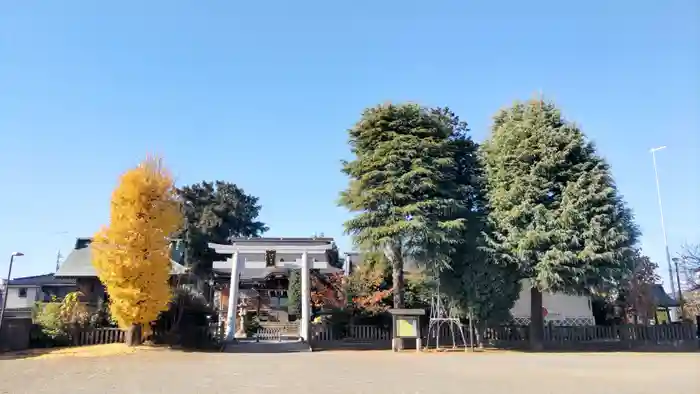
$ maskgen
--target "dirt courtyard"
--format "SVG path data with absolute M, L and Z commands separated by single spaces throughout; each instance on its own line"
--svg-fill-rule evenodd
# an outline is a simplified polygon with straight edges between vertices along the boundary
M 566 354 L 486 353 L 478 354 L 393 354 L 389 352 L 336 352 L 268 354 L 189 353 L 172 351 L 144 351 L 126 355 L 88 358 L 64 357 L 45 359 L 31 359 L 0 360 L 0 393 L 103 394 L 120 393 L 168 394 L 263 393 L 291 394 L 322 393 L 475 393 L 492 394 L 531 393 L 584 394 L 625 393 L 636 394 L 665 392 L 682 393 L 700 393 L 700 354 L 641 354 L 633 353 Z

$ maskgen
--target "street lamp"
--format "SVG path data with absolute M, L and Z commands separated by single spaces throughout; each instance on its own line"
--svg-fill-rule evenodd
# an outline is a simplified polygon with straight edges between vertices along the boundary
M 652 157 L 657 191 L 657 195 L 659 208 L 660 213 L 661 225 L 664 241 L 666 258 L 668 269 L 671 292 L 671 294 L 675 293 L 675 288 L 673 272 L 667 238 L 664 219 L 661 196 L 660 189 L 660 185 L 655 157 L 655 153 L 666 148 L 666 146 L 659 146 L 661 147 L 654 148 L 650 150 Z
M 24 254 L 20 252 L 15 252 L 11 254 L 7 279 L 4 289 L 3 293 L 2 302 L 2 307 L 0 310 L 0 335 L 2 332 L 2 325 L 5 311 L 7 303 L 9 284 L 10 279 L 11 275 L 14 258 L 24 256 Z M 1 334 L 0 338 L 2 338 Z

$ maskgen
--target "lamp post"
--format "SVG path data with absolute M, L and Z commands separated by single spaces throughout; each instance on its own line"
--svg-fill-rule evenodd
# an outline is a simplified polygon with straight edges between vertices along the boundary
M 663 236 L 665 248 L 665 252 L 668 269 L 669 278 L 671 291 L 671 294 L 675 293 L 675 288 L 673 270 L 671 263 L 671 259 L 668 244 L 665 226 L 662 204 L 660 189 L 660 185 L 655 157 L 655 153 L 658 151 L 666 148 L 666 146 L 659 146 L 661 147 L 654 148 L 650 150 L 652 157 L 657 191 L 657 195 Z
M 678 300 L 681 305 L 682 308 L 683 305 L 683 301 L 681 285 L 680 277 L 679 272 L 679 268 L 678 263 L 680 259 L 676 257 L 672 259 L 674 263 L 675 267 L 678 295 Z
M 24 256 L 24 254 L 20 252 L 15 252 L 11 254 L 9 265 L 9 268 L 6 282 L 3 293 L 2 302 L 2 307 L 0 310 L 0 335 L 2 332 L 2 325 L 7 302 L 9 283 L 11 275 L 14 258 Z M 1 339 L 1 334 L 0 337 Z

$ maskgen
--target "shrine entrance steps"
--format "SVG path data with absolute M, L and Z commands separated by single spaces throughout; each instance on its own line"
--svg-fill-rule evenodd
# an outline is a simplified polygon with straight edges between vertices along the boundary
M 311 348 L 309 344 L 298 339 L 293 339 L 270 340 L 241 339 L 224 344 L 222 352 L 233 353 L 287 353 L 310 352 Z

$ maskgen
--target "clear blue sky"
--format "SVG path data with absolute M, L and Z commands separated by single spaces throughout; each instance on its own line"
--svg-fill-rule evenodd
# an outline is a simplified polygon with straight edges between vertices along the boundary
M 233 181 L 262 200 L 262 218 L 275 236 L 308 236 L 318 231 L 340 239 L 341 248 L 347 250 L 351 243 L 342 234 L 342 223 L 349 215 L 334 203 L 346 182 L 338 161 L 349 156 L 345 131 L 357 120 L 363 108 L 389 100 L 449 106 L 470 123 L 476 140 L 484 140 L 493 113 L 516 99 L 527 99 L 540 90 L 563 108 L 567 117 L 578 122 L 612 164 L 618 182 L 644 231 L 644 251 L 661 264 L 664 255 L 649 147 L 668 145 L 658 156 L 670 245 L 675 253 L 683 242 L 700 242 L 700 4 L 697 0 L 564 2 L 560 1 L 296 1 L 241 2 L 225 1 L 123 1 L 115 2 L 7 0 L 0 3 L 0 221 L 0 276 L 5 276 L 7 256 L 16 249 L 27 254 L 17 263 L 14 277 L 53 271 L 56 249 L 67 255 L 76 236 L 89 236 L 108 220 L 109 197 L 119 174 L 152 152 L 163 155 L 180 184 L 219 179 Z

